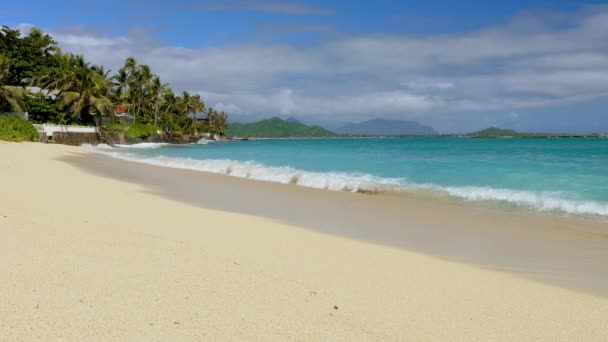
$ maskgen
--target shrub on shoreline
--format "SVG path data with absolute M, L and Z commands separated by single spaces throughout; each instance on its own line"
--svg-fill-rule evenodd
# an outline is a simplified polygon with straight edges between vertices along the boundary
M 106 129 L 110 131 L 115 131 L 124 133 L 126 137 L 135 138 L 146 138 L 152 134 L 158 133 L 156 132 L 161 130 L 158 126 L 143 124 L 133 124 L 113 123 L 105 126 Z
M 7 141 L 15 142 L 30 141 L 38 141 L 39 137 L 38 131 L 33 127 L 32 123 L 26 120 L 17 117 L 5 116 L 0 116 L 0 140 Z
M 128 124 L 120 123 L 112 123 L 105 125 L 104 128 L 109 131 L 120 132 L 124 133 L 129 127 L 129 125 Z

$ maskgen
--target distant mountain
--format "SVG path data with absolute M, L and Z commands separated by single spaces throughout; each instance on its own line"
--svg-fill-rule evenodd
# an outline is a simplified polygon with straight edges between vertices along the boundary
M 336 134 L 319 126 L 308 126 L 298 122 L 292 122 L 275 117 L 249 124 L 234 123 L 230 124 L 227 132 L 230 137 L 260 137 L 269 138 L 292 137 L 328 137 L 335 136 Z
M 468 134 L 467 136 L 476 137 L 494 137 L 513 136 L 517 136 L 520 134 L 519 133 L 513 130 L 499 129 L 501 128 L 494 127 L 490 127 L 483 130 L 476 132 Z
M 429 126 L 422 125 L 413 121 L 396 120 L 378 119 L 370 120 L 358 123 L 350 123 L 333 131 L 340 134 L 361 135 L 434 135 L 439 134 L 436 130 Z

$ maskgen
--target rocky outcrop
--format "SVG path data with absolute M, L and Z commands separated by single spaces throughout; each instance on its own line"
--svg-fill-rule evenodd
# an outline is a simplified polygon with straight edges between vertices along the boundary
M 147 141 L 148 142 L 155 143 L 159 143 L 166 142 L 167 140 L 165 136 L 166 135 L 155 133 L 148 136 Z
M 101 134 L 101 142 L 109 145 L 124 144 L 126 143 L 124 133 L 112 131 L 102 131 Z
M 126 136 L 125 135 L 124 141 L 125 139 L 125 144 L 129 145 L 142 143 L 147 141 L 141 138 L 134 138 Z
M 197 136 L 196 136 L 177 134 L 173 134 L 167 137 L 166 136 L 166 141 L 170 143 L 177 144 L 181 144 L 196 143 L 201 138 Z
M 100 141 L 99 137 L 97 133 L 84 133 L 62 132 L 53 132 L 52 142 L 60 144 L 79 146 L 83 144 L 96 144 Z
M 103 130 L 99 134 L 95 133 L 84 133 L 58 132 L 54 133 L 52 139 L 47 139 L 45 133 L 40 133 L 40 142 L 51 142 L 69 145 L 94 144 L 103 143 L 110 145 L 127 145 L 147 142 L 156 143 L 166 142 L 170 143 L 179 144 L 196 143 L 200 138 L 195 136 L 176 134 L 169 136 L 161 134 L 152 134 L 146 138 L 133 138 L 126 136 L 121 132 Z

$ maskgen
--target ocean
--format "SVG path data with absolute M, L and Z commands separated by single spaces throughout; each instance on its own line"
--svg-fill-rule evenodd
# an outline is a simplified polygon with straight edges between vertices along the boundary
M 568 214 L 608 216 L 608 139 L 596 138 L 522 139 L 479 139 L 448 137 L 416 138 L 271 139 L 260 139 L 249 141 L 232 141 L 185 145 L 151 144 L 111 147 L 88 147 L 94 151 L 118 158 L 161 166 L 226 174 L 233 176 L 330 190 L 372 193 L 384 192 L 407 193 L 415 192 L 435 196 L 444 196 L 467 201 L 491 202 L 499 205 Z

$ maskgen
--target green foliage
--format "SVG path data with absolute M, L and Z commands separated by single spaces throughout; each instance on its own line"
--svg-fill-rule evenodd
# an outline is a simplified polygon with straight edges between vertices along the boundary
M 22 36 L 20 30 L 13 30 L 4 25 L 0 30 L 0 53 L 14 61 L 10 70 L 10 77 L 7 83 L 11 85 L 21 85 L 23 80 L 30 79 L 37 76 L 46 75 L 57 75 L 60 71 L 57 57 L 55 53 L 58 50 L 56 42 L 48 35 L 36 28 L 31 29 L 27 36 Z
M 321 127 L 317 126 L 309 126 L 299 123 L 286 121 L 276 117 L 254 123 L 246 124 L 234 123 L 230 125 L 227 132 L 229 136 L 250 137 L 266 137 L 270 138 L 275 137 L 327 137 L 336 136 L 336 134 Z
M 135 138 L 145 138 L 160 131 L 160 127 L 153 125 L 135 123 L 137 124 L 114 123 L 111 123 L 104 126 L 106 130 L 124 133 L 126 137 Z
M 207 111 L 202 96 L 185 92 L 177 96 L 159 77 L 153 73 L 148 65 L 140 64 L 132 57 L 126 58 L 124 66 L 113 75 L 102 66 L 92 65 L 81 56 L 61 52 L 52 37 L 35 28 L 25 35 L 4 25 L 0 30 L 0 111 L 21 112 L 25 110 L 31 111 L 34 122 L 94 124 L 101 125 L 103 115 L 115 121 L 114 112 L 117 107 L 125 108 L 129 114 L 135 117 L 135 122 L 144 125 L 148 124 L 161 125 L 165 131 L 178 131 L 190 134 L 206 131 L 225 135 L 227 114 Z M 57 99 L 48 99 L 41 95 L 26 96 L 25 84 L 42 88 L 45 94 L 53 90 L 57 95 Z M 193 118 L 196 113 L 208 113 L 206 122 Z M 146 134 L 145 130 L 139 129 L 134 126 L 131 135 L 136 136 Z
M 27 141 L 36 141 L 39 139 L 39 135 L 37 131 L 33 126 L 31 122 L 20 118 L 8 116 L 0 116 L 0 140 L 16 142 Z
M 70 109 L 75 117 L 79 117 L 85 120 L 94 113 L 97 120 L 97 124 L 100 125 L 102 114 L 108 114 L 111 112 L 112 102 L 108 97 L 110 83 L 103 68 L 99 66 L 92 66 L 81 56 L 75 56 L 67 53 L 60 56 L 61 68 L 61 75 L 46 75 L 35 78 L 31 83 L 45 89 L 60 90 L 60 95 L 58 103 L 60 108 L 65 109 Z
M 129 125 L 124 123 L 111 123 L 104 126 L 104 127 L 106 130 L 118 132 L 126 132 L 126 131 L 129 127 Z
M 11 61 L 2 54 L 0 52 L 0 111 L 4 111 L 23 112 L 23 102 L 26 92 L 24 88 L 20 86 L 12 86 L 8 84 L 10 73 Z
M 203 130 L 210 133 L 215 134 L 222 136 L 225 135 L 228 128 L 227 119 L 227 114 L 224 112 L 217 112 L 212 108 L 207 109 L 207 117 L 204 125 L 203 126 Z
M 160 129 L 158 126 L 142 124 L 133 124 L 128 126 L 128 128 L 125 133 L 125 136 L 133 138 L 146 138 L 152 134 L 157 133 Z
M 48 123 L 69 124 L 76 123 L 73 117 L 67 112 L 60 109 L 56 100 L 51 99 L 40 93 L 30 94 L 25 98 L 24 106 L 29 115 L 29 120 L 35 123 Z

